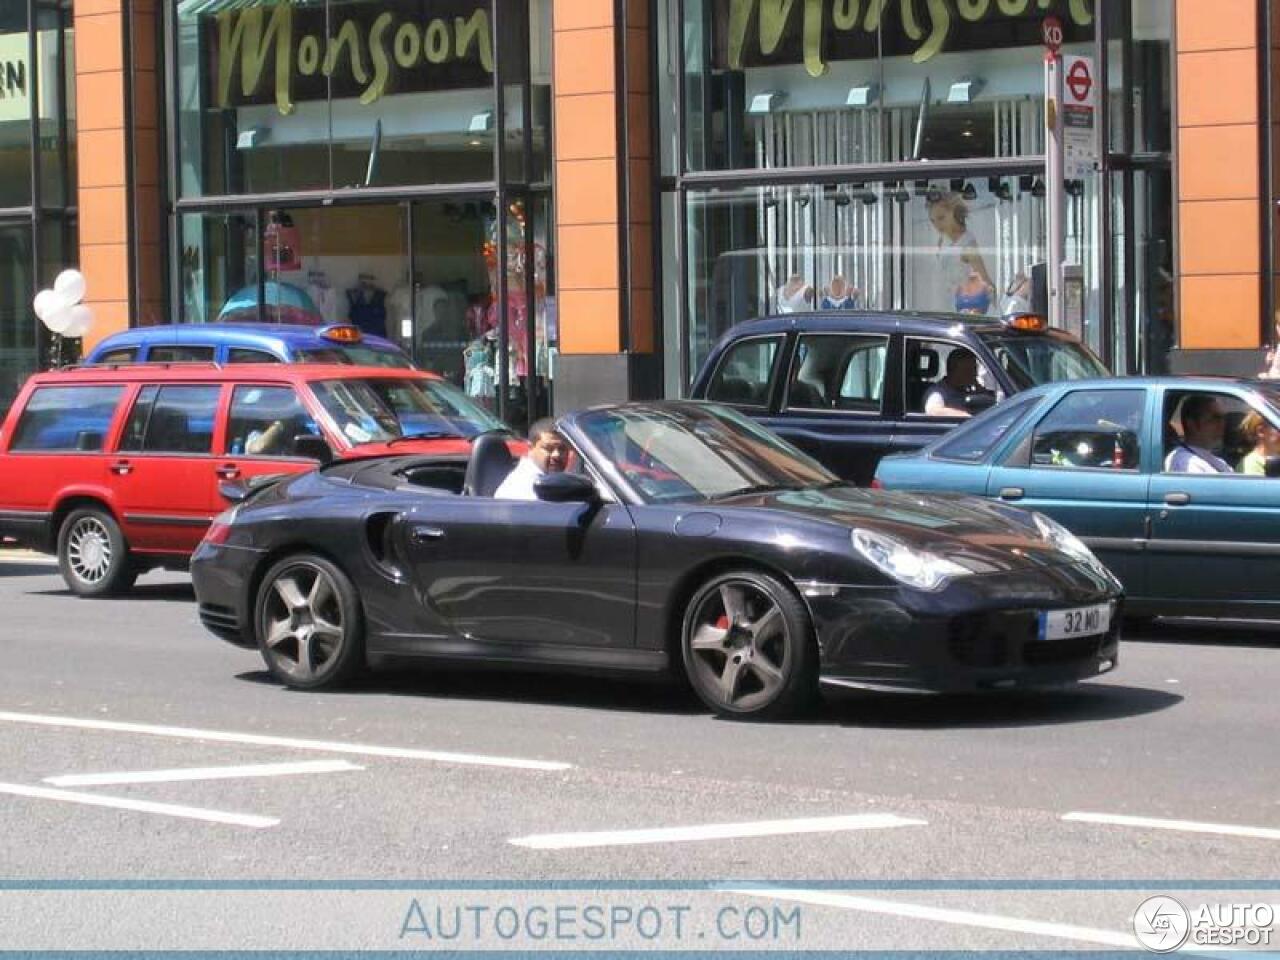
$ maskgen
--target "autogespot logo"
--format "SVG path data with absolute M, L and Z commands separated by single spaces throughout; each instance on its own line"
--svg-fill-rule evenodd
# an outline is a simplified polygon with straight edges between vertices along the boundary
M 1190 932 L 1191 922 L 1190 914 L 1182 903 L 1176 899 L 1165 895 L 1157 895 L 1149 898 L 1139 905 L 1133 919 L 1134 933 L 1140 944 L 1150 952 L 1165 953 L 1178 949 L 1185 943 Z

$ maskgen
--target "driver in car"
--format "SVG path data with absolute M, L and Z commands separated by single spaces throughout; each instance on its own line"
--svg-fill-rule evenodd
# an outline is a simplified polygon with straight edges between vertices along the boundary
M 978 360 L 970 350 L 955 347 L 947 356 L 945 376 L 925 393 L 923 406 L 925 414 L 930 416 L 969 417 L 971 413 L 966 406 L 966 397 L 984 389 L 979 385 Z
M 566 441 L 555 429 L 555 421 L 551 418 L 542 418 L 533 424 L 529 433 L 530 448 L 528 452 L 515 466 L 494 493 L 495 499 L 527 500 L 538 500 L 534 487 L 538 479 L 549 473 L 557 473 L 565 470 L 568 460 L 568 447 Z

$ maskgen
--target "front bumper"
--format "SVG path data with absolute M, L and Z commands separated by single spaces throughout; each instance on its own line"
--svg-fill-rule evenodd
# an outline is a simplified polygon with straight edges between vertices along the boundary
M 960 578 L 934 594 L 902 587 L 815 586 L 803 591 L 811 612 L 821 652 L 821 677 L 824 683 L 946 693 L 1065 685 L 1108 672 L 1117 665 L 1123 600 L 1113 584 L 1093 568 L 1083 564 L 1029 572 Z M 1039 640 L 1038 617 L 1041 612 L 1101 604 L 1112 603 L 1110 629 L 1105 633 L 1059 640 Z

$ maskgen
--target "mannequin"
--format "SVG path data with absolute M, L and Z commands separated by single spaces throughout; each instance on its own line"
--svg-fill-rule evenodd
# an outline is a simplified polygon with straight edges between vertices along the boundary
M 308 281 L 306 290 L 316 305 L 322 324 L 326 325 L 338 323 L 340 319 L 340 308 L 338 295 L 331 285 L 325 271 L 317 269 L 308 272 Z
M 368 334 L 383 337 L 387 336 L 386 323 L 387 316 L 386 301 L 386 292 L 377 286 L 376 278 L 369 274 L 359 274 L 358 285 L 346 291 L 349 308 L 349 320 Z
M 792 274 L 785 283 L 777 290 L 778 302 L 778 312 L 783 313 L 793 313 L 806 311 L 812 309 L 814 294 L 812 286 L 807 285 L 800 274 Z
M 858 306 L 859 292 L 841 273 L 832 277 L 820 304 L 822 310 L 845 310 L 854 309 Z
M 492 402 L 496 386 L 496 376 L 494 364 L 495 345 L 491 337 L 472 340 L 463 353 L 465 368 L 465 389 L 468 396 Z

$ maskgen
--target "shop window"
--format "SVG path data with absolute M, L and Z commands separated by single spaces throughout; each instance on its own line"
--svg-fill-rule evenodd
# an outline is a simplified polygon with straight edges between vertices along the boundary
M 10 449 L 16 451 L 63 451 L 94 452 L 101 451 L 118 403 L 124 391 L 123 387 L 87 387 L 41 387 L 33 393 L 18 423 Z
M 782 341 L 781 337 L 749 339 L 732 346 L 723 357 L 708 389 L 708 400 L 744 406 L 764 406 L 768 404 L 775 361 Z

